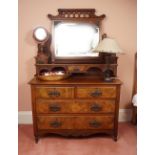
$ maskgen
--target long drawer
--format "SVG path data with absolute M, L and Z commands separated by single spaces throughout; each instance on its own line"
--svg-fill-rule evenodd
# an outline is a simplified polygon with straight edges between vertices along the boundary
M 37 125 L 39 130 L 54 129 L 113 129 L 114 125 L 114 119 L 113 115 L 107 116 L 88 116 L 83 115 L 79 116 L 38 116 L 37 119 Z
M 115 98 L 116 96 L 116 87 L 112 86 L 107 86 L 105 87 L 77 87 L 77 98 L 83 99 L 86 98 L 96 99 L 103 98 Z
M 36 97 L 39 98 L 46 98 L 51 99 L 49 98 L 54 99 L 70 99 L 74 98 L 74 87 L 37 87 L 36 90 Z
M 36 102 L 36 109 L 37 113 L 44 113 L 42 114 L 51 113 L 113 113 L 115 110 L 115 100 L 74 100 L 52 100 L 38 99 Z

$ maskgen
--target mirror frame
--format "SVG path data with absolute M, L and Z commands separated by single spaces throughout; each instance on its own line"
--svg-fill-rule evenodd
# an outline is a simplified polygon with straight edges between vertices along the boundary
M 55 21 L 66 22 L 86 23 L 91 23 L 97 25 L 99 28 L 99 37 L 100 35 L 99 41 L 102 37 L 102 21 L 105 17 L 105 14 L 103 14 L 99 16 L 95 15 L 95 9 L 58 9 L 58 15 L 54 16 L 50 14 L 47 15 L 48 17 L 52 22 L 52 32 L 50 33 L 54 34 L 54 23 Z M 51 47 L 52 57 L 52 63 L 57 63 L 55 64 L 62 63 L 66 63 L 70 64 L 74 63 L 102 63 L 103 59 L 102 60 L 103 55 L 102 53 L 98 53 L 100 54 L 96 57 L 89 57 L 91 56 L 85 57 L 81 57 L 83 56 L 72 58 L 74 57 L 56 57 L 55 53 L 54 40 L 54 35 L 50 35 L 52 36 L 52 43 Z

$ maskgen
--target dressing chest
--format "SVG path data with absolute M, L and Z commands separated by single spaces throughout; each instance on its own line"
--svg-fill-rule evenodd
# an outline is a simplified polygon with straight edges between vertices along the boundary
M 37 79 L 33 79 L 30 83 L 31 84 L 32 98 L 33 117 L 34 129 L 34 135 L 37 142 L 39 137 L 47 133 L 54 133 L 66 136 L 85 136 L 97 133 L 108 133 L 112 135 L 115 141 L 117 140 L 118 120 L 119 102 L 120 94 L 120 87 L 121 83 L 118 79 L 110 83 L 103 82 L 103 80 L 98 77 L 94 78 L 82 77 L 75 76 L 77 77 L 72 77 L 66 80 L 49 82 L 38 81 Z
M 31 85 L 32 103 L 33 124 L 35 140 L 37 142 L 40 137 L 49 134 L 57 134 L 65 136 L 72 136 L 76 137 L 83 136 L 88 136 L 94 134 L 102 133 L 111 135 L 115 141 L 117 140 L 118 130 L 118 119 L 119 105 L 121 81 L 117 77 L 117 56 L 113 53 L 93 53 L 92 50 L 99 42 L 102 37 L 101 30 L 101 25 L 102 21 L 105 17 L 105 15 L 95 16 L 95 9 L 58 9 L 59 14 L 55 16 L 48 14 L 48 18 L 52 21 L 52 35 L 45 30 L 45 39 L 40 40 L 35 38 L 38 44 L 38 53 L 35 58 L 36 62 L 36 73 L 33 79 L 28 83 Z M 40 80 L 40 77 L 46 77 L 47 74 L 52 75 L 56 73 L 69 75 L 69 78 L 58 80 Z M 105 80 L 107 76 L 113 78 L 113 80 L 107 81 Z

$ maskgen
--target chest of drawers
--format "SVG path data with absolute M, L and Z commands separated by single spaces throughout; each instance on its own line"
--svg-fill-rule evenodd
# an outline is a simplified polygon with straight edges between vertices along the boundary
M 113 136 L 114 140 L 117 140 L 118 126 L 118 116 L 119 106 L 120 90 L 121 82 L 118 80 L 108 83 L 103 82 L 101 79 L 86 79 L 72 78 L 61 81 L 41 81 L 34 79 L 30 81 L 31 86 L 32 100 L 33 125 L 34 129 L 34 134 L 36 142 L 38 142 L 38 139 L 42 136 L 50 133 L 63 135 L 64 136 L 87 136 L 92 134 L 101 133 L 107 133 Z

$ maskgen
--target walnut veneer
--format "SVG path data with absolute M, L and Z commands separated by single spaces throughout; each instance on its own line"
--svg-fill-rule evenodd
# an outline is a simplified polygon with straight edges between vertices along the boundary
M 39 137 L 49 133 L 53 133 L 62 135 L 67 136 L 85 136 L 98 133 L 107 133 L 112 135 L 115 141 L 117 140 L 118 126 L 118 115 L 119 107 L 120 89 L 121 83 L 119 80 L 115 80 L 109 83 L 103 82 L 102 77 L 93 77 L 93 78 L 82 76 L 74 76 L 65 80 L 57 81 L 40 81 L 35 78 L 30 81 L 32 93 L 32 104 L 33 118 L 34 136 L 37 143 Z
M 103 14 L 99 16 L 95 14 L 95 9 L 58 9 L 58 15 L 47 14 L 52 24 L 52 32 L 47 42 L 40 44 L 38 42 L 38 53 L 36 57 L 35 56 L 36 62 L 35 66 L 36 68 L 35 78 L 30 81 L 32 96 L 32 101 L 33 123 L 35 140 L 38 142 L 39 137 L 50 133 L 55 134 L 59 134 L 65 136 L 86 136 L 98 133 L 107 133 L 112 135 L 115 141 L 117 140 L 118 126 L 118 119 L 119 103 L 121 82 L 119 80 L 115 80 L 112 82 L 103 82 L 107 75 L 107 71 L 111 71 L 108 76 L 115 78 L 117 77 L 117 58 L 116 54 L 110 53 L 101 53 L 96 57 L 86 56 L 82 57 L 78 56 L 68 57 L 62 56 L 58 57 L 55 52 L 55 42 L 54 44 L 55 37 L 53 34 L 55 27 L 54 23 L 57 22 L 67 23 L 65 22 L 86 23 L 95 25 L 99 30 L 99 39 L 104 38 L 102 30 L 102 21 L 106 16 Z M 73 76 L 65 80 L 55 81 L 41 81 L 37 80 L 37 77 L 47 72 L 57 72 L 57 70 Z

